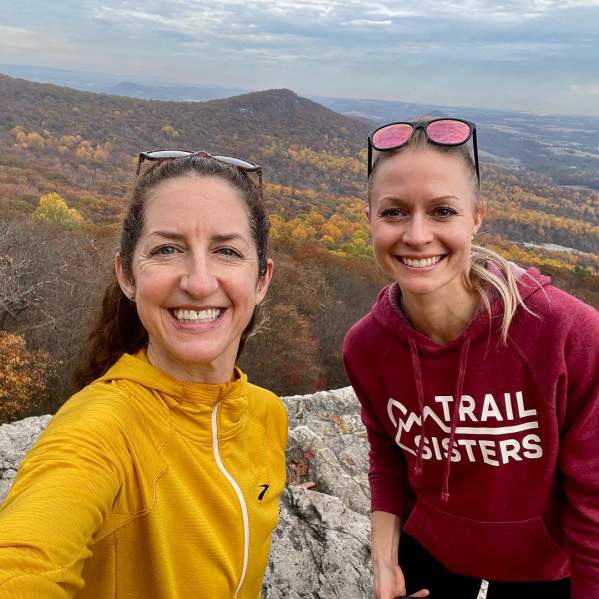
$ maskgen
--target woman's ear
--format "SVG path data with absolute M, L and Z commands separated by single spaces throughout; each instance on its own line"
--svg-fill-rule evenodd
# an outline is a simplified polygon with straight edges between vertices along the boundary
M 115 256 L 115 272 L 117 280 L 122 291 L 125 296 L 134 302 L 135 296 L 135 288 L 124 271 L 122 261 L 122 257 L 118 251 Z
M 481 226 L 485 216 L 486 212 L 486 204 L 482 199 L 477 202 L 475 217 L 475 222 L 473 230 L 473 233 L 477 233 Z
M 260 304 L 263 300 L 265 296 L 271 281 L 273 273 L 274 267 L 274 263 L 272 259 L 268 259 L 267 261 L 265 273 L 258 280 L 256 290 L 256 299 L 255 303 L 256 305 Z

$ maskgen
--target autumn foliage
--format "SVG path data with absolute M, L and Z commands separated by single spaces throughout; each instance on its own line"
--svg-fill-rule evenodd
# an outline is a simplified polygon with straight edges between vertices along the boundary
M 0 350 L 0 421 L 36 410 L 52 411 L 68 396 L 70 375 L 85 342 L 85 334 L 101 299 L 107 273 L 113 261 L 119 224 L 134 177 L 137 151 L 164 148 L 198 149 L 235 156 L 261 164 L 264 169 L 264 196 L 271 218 L 275 273 L 256 333 L 249 341 L 240 363 L 252 380 L 281 394 L 305 393 L 347 385 L 340 361 L 341 346 L 346 329 L 369 309 L 385 279 L 374 265 L 366 215 L 366 137 L 370 124 L 334 113 L 287 90 L 254 93 L 225 100 L 196 103 L 152 102 L 77 91 L 0 76 L 0 143 L 4 149 L 0 158 L 0 325 L 3 346 Z M 558 285 L 599 309 L 599 191 L 560 187 L 547 175 L 490 166 L 483 160 L 481 193 L 487 204 L 487 218 L 475 241 L 524 266 L 533 265 L 552 276 Z M 39 403 L 48 368 L 41 370 L 51 354 L 61 365 L 48 380 L 43 405 Z
M 28 351 L 24 338 L 18 335 L 0 331 L 0 421 L 9 421 L 33 411 L 37 405 L 43 402 L 46 382 L 52 363 L 49 354 L 41 350 L 33 351 Z
M 79 226 L 83 224 L 84 220 L 80 213 L 75 208 L 69 208 L 65 200 L 57 192 L 51 192 L 41 196 L 38 206 L 32 215 L 32 218 L 67 229 L 71 229 Z

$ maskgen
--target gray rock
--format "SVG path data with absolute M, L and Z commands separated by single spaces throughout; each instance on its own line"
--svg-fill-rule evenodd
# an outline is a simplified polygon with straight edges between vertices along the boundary
M 366 599 L 372 597 L 369 537 L 369 493 L 367 477 L 367 439 L 359 414 L 359 403 L 350 387 L 311 395 L 283 397 L 289 416 L 289 440 L 287 452 L 288 487 L 282 495 L 279 525 L 274 534 L 270 560 L 263 589 L 263 599 L 298 599 L 302 598 L 335 599 Z M 22 458 L 49 421 L 49 415 L 0 426 L 0 502 L 6 496 Z
M 47 415 L 39 417 L 31 417 L 12 423 L 0 425 L 0 502 L 4 499 L 12 483 L 19 465 L 22 459 L 35 440 L 44 429 L 52 417 Z
M 369 490 L 367 478 L 367 458 L 368 448 L 366 435 L 359 416 L 359 405 L 351 387 L 332 391 L 319 392 L 311 395 L 286 397 L 282 399 L 287 407 L 289 418 L 289 439 L 287 451 L 288 481 L 292 484 L 315 482 L 313 489 L 339 498 L 351 509 L 362 514 L 369 514 Z
M 289 486 L 282 496 L 280 523 L 274 534 L 270 560 L 263 588 L 263 599 L 336 598 L 353 599 L 372 597 L 369 536 L 369 518 L 348 508 L 336 497 L 297 487 Z

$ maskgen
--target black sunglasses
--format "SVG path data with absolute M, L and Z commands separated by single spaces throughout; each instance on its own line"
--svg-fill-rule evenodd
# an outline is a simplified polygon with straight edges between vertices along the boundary
M 370 133 L 368 137 L 368 177 L 371 173 L 373 168 L 373 149 L 380 152 L 396 150 L 407 144 L 414 132 L 419 129 L 424 130 L 427 140 L 431 143 L 443 146 L 457 146 L 465 144 L 472 138 L 477 179 L 480 185 L 480 177 L 476 127 L 474 123 L 463 119 L 451 118 L 438 118 L 428 120 L 395 122 L 382 125 Z
M 213 155 L 207 152 L 203 151 L 169 150 L 154 150 L 156 151 L 143 152 L 139 153 L 136 174 L 139 175 L 143 161 L 150 161 L 159 162 L 192 156 L 198 156 L 206 158 L 213 159 L 234 167 L 244 172 L 257 174 L 260 193 L 262 193 L 262 166 L 238 158 L 221 155 Z

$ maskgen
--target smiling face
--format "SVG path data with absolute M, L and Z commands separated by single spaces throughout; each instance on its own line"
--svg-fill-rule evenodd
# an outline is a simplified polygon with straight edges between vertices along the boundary
M 397 281 L 406 297 L 434 294 L 452 301 L 466 292 L 463 276 L 469 262 L 472 235 L 479 229 L 484 212 L 476 209 L 476 198 L 471 175 L 460 157 L 428 149 L 403 151 L 385 159 L 377 166 L 371 183 L 369 217 L 375 257 L 385 274 Z
M 218 177 L 205 177 L 189 174 L 162 182 L 153 189 L 145 206 L 143 230 L 133 255 L 132 270 L 133 285 L 128 279 L 117 256 L 117 276 L 124 293 L 134 297 L 140 319 L 148 334 L 148 357 L 152 364 L 179 380 L 193 380 L 201 382 L 225 382 L 231 378 L 241 336 L 251 317 L 255 307 L 264 298 L 272 272 L 272 262 L 268 261 L 267 274 L 259 278 L 257 248 L 251 234 L 248 210 L 240 191 L 228 182 Z

